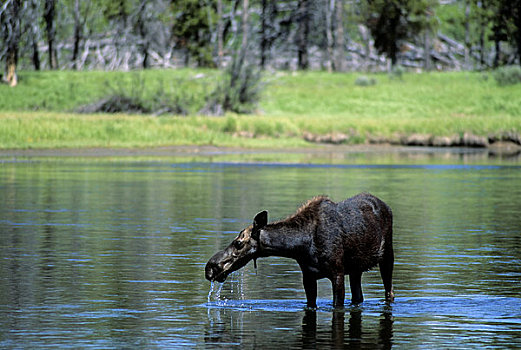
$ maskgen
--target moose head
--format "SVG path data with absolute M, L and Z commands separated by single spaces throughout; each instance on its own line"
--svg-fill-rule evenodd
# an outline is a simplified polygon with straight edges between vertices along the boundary
M 262 211 L 254 217 L 253 224 L 242 230 L 236 238 L 231 243 L 228 247 L 212 256 L 206 265 L 205 270 L 205 277 L 210 281 L 224 282 L 229 274 L 245 266 L 249 261 L 258 257 L 260 242 L 260 232 L 263 227 L 267 225 L 268 215 L 268 211 Z

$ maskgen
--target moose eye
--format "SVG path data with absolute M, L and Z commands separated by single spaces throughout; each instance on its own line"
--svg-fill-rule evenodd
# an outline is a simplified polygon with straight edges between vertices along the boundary
M 233 242 L 234 249 L 235 248 L 239 250 L 244 246 L 243 242 L 237 240 Z

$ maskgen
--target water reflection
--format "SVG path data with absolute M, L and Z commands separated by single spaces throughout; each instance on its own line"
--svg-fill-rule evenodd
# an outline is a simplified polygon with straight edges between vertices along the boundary
M 348 313 L 347 330 L 346 327 L 346 313 L 343 311 L 335 311 L 332 313 L 331 326 L 331 330 L 320 334 L 321 330 L 317 331 L 317 312 L 313 310 L 306 310 L 302 320 L 302 348 L 306 349 L 323 347 L 329 345 L 333 348 L 343 349 L 347 346 L 353 349 L 359 349 L 363 348 L 372 349 L 390 349 L 392 346 L 393 321 L 391 311 L 385 312 L 380 316 L 378 329 L 374 329 L 364 332 L 362 330 L 362 310 L 355 308 Z M 330 342 L 326 339 L 330 336 Z M 373 331 L 378 334 L 372 334 Z
M 0 348 L 134 348 L 197 347 L 288 348 L 317 347 L 387 348 L 520 347 L 519 331 L 521 327 L 521 244 L 519 212 L 521 205 L 521 168 L 518 164 L 467 158 L 408 158 L 398 157 L 368 159 L 342 154 L 339 159 L 320 160 L 325 164 L 313 165 L 240 163 L 192 163 L 163 160 L 43 160 L 0 164 Z M 394 280 L 397 298 L 391 309 L 383 303 L 383 288 L 378 271 L 363 274 L 365 302 L 359 307 L 347 307 L 345 312 L 332 312 L 330 282 L 319 283 L 319 309 L 315 312 L 305 311 L 305 296 L 300 269 L 293 260 L 281 258 L 259 259 L 257 271 L 249 264 L 221 287 L 220 298 L 208 300 L 209 284 L 204 279 L 204 264 L 214 252 L 224 247 L 261 209 L 268 209 L 273 220 L 292 213 L 299 204 L 317 194 L 327 194 L 337 201 L 362 191 L 371 191 L 393 207 L 396 257 Z M 250 156 L 273 162 L 277 157 Z
M 320 311 L 303 308 L 296 312 L 281 311 L 282 303 L 274 303 L 275 307 L 266 314 L 253 312 L 258 306 L 267 311 L 266 305 L 260 306 L 258 301 L 248 301 L 248 306 L 242 304 L 243 308 L 250 308 L 249 312 L 234 310 L 233 304 L 217 308 L 212 305 L 207 309 L 208 321 L 205 331 L 204 341 L 207 347 L 214 347 L 223 348 L 240 345 L 244 347 L 253 344 L 262 344 L 266 345 L 272 343 L 282 348 L 309 349 L 324 348 L 383 349 L 391 349 L 393 345 L 393 331 L 394 319 L 391 305 L 379 306 L 374 310 L 364 312 L 363 307 L 353 306 L 344 310 Z M 292 306 L 286 305 L 286 310 Z M 285 301 L 289 304 L 294 301 Z M 371 310 L 375 305 L 369 306 Z M 378 313 L 373 312 L 379 309 Z

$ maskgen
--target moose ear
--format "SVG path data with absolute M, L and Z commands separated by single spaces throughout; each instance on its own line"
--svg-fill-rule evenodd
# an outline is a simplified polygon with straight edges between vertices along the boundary
M 262 211 L 255 216 L 253 223 L 253 229 L 256 230 L 262 229 L 263 227 L 267 225 L 268 219 L 268 212 L 266 211 Z
M 267 225 L 268 217 L 268 212 L 266 211 L 262 211 L 256 215 L 253 222 L 252 237 L 254 239 L 258 241 L 259 239 L 260 231 L 263 227 Z

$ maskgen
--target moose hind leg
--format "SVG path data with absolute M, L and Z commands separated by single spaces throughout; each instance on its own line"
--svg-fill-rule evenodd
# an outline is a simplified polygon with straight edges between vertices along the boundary
M 384 285 L 385 291 L 385 297 L 387 301 L 394 301 L 394 294 L 393 290 L 392 279 L 394 260 L 394 255 L 392 247 L 389 247 L 385 252 L 382 260 L 379 264 L 380 272 L 382 280 Z
M 350 287 L 352 296 L 351 301 L 354 304 L 358 304 L 363 302 L 363 296 L 361 284 L 361 279 L 362 273 L 360 272 L 352 272 L 349 276 Z
M 337 273 L 333 275 L 331 279 L 333 291 L 333 306 L 336 308 L 341 308 L 344 306 L 345 292 L 345 287 L 344 274 L 342 271 L 341 273 Z

